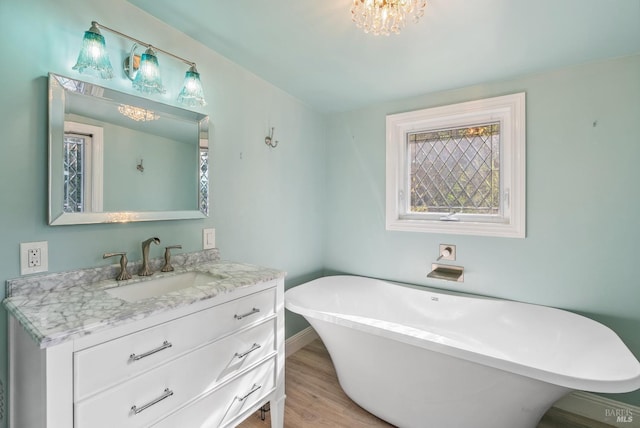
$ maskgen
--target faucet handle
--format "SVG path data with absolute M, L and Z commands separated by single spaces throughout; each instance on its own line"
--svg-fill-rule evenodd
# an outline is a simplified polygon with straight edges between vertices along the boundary
M 129 274 L 127 270 L 127 266 L 128 260 L 126 256 L 126 252 L 115 252 L 113 253 L 106 253 L 103 255 L 103 259 L 109 258 L 115 256 L 121 256 L 120 261 L 121 270 L 119 274 L 116 278 L 117 281 L 127 280 L 132 278 L 131 274 Z
M 175 248 L 180 249 L 182 249 L 182 245 L 173 245 L 165 247 L 165 255 L 164 253 L 165 262 L 164 266 L 161 269 L 162 272 L 170 272 L 175 270 L 171 264 L 171 254 L 170 250 Z

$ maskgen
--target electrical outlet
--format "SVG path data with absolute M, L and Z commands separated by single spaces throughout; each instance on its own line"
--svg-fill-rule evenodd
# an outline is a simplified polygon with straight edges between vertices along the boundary
M 211 249 L 215 248 L 215 229 L 211 228 L 212 229 L 203 229 L 203 249 Z
M 41 267 L 41 252 L 40 248 L 30 248 L 27 252 L 27 256 L 28 260 L 27 264 L 29 268 Z
M 43 241 L 39 242 L 20 243 L 21 275 L 44 272 L 48 271 L 48 241 Z

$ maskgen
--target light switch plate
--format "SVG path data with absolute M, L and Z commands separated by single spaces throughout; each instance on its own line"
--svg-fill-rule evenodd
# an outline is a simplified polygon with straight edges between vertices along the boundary
M 215 248 L 215 229 L 211 228 L 212 229 L 203 229 L 203 249 L 211 249 Z
M 21 275 L 23 275 L 48 271 L 48 241 L 42 241 L 38 242 L 20 243 L 20 250 Z

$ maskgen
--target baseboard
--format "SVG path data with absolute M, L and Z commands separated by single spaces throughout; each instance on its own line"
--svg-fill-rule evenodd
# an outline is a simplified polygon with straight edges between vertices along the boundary
M 285 358 L 289 357 L 289 356 L 310 343 L 319 337 L 313 328 L 310 326 L 295 334 L 289 338 L 285 342 Z
M 615 427 L 630 428 L 640 428 L 640 407 L 605 398 L 594 394 L 578 391 L 567 395 L 554 404 L 554 407 L 572 413 Z

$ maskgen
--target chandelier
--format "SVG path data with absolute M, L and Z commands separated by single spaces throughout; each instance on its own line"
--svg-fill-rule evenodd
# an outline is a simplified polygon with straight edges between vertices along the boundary
M 118 111 L 125 116 L 133 120 L 138 121 L 151 121 L 159 119 L 160 116 L 156 114 L 151 110 L 149 110 L 139 107 L 123 104 L 118 105 Z
M 424 14 L 424 10 L 426 6 L 426 0 L 354 0 L 351 8 L 352 20 L 358 27 L 363 29 L 365 33 L 371 33 L 375 35 L 388 35 L 392 33 L 398 34 L 401 29 L 405 27 L 407 20 L 411 20 L 416 23 Z

